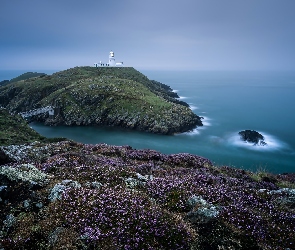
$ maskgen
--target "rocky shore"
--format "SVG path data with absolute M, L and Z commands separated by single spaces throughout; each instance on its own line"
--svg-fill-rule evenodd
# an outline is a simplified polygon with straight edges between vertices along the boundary
M 48 125 L 67 125 L 71 126 L 90 125 L 101 125 L 116 126 L 154 133 L 167 134 L 171 134 L 189 131 L 199 126 L 202 126 L 202 118 L 195 114 L 191 111 L 188 104 L 177 99 L 177 94 L 173 92 L 170 87 L 157 81 L 151 80 L 133 68 L 107 68 L 77 67 L 49 75 L 44 75 L 10 83 L 0 87 L 0 104 L 11 112 L 20 113 L 38 109 L 49 106 L 53 107 L 54 111 L 53 116 L 48 113 L 37 114 L 27 118 L 31 121 L 41 121 Z

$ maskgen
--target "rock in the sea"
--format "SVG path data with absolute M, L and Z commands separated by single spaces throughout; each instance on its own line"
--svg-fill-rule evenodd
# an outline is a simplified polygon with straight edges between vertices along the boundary
M 253 143 L 253 145 L 257 145 L 264 146 L 268 144 L 264 141 L 264 136 L 262 135 L 258 132 L 254 130 L 243 130 L 245 131 L 240 131 L 239 134 L 241 136 L 241 140 L 245 141 L 246 142 Z

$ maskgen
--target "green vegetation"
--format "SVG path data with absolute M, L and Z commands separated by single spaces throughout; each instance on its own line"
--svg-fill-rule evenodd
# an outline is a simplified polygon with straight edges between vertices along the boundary
M 2 108 L 0 108 L 0 146 L 6 145 L 27 143 L 36 141 L 51 142 L 56 142 L 61 141 L 66 139 L 64 138 L 47 138 L 42 136 L 28 126 L 27 122 L 20 116 L 18 115 L 10 114 L 6 109 Z
M 9 114 L 9 112 L 8 111 L 4 109 L 0 109 L 0 128 L 1 126 L 0 135 L 0 145 L 21 144 L 19 143 L 31 142 L 37 140 L 44 140 L 45 138 L 40 135 L 28 126 L 28 125 L 25 120 L 23 120 L 20 116 L 16 115 L 16 116 Z
M 19 81 L 24 80 L 25 80 L 35 77 L 43 77 L 47 74 L 43 73 L 32 72 L 28 72 L 26 73 L 25 73 L 21 75 L 10 80 L 10 83 Z
M 69 125 L 106 125 L 117 126 L 156 133 L 169 134 L 191 130 L 197 126 L 202 126 L 201 118 L 195 114 L 189 109 L 187 104 L 176 99 L 177 94 L 173 93 L 170 87 L 156 81 L 150 80 L 145 76 L 133 68 L 108 68 L 76 67 L 47 76 L 27 79 L 23 81 L 14 82 L 0 88 L 0 105 L 2 105 L 12 112 L 21 112 L 47 106 L 53 106 L 59 109 L 58 114 L 54 119 L 44 115 L 33 118 L 54 125 L 62 124 Z

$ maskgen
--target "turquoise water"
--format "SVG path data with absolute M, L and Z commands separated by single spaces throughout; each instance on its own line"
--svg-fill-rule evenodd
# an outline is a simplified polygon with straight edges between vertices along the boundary
M 38 132 L 49 137 L 61 136 L 85 143 L 104 143 L 118 145 L 129 145 L 138 149 L 150 148 L 165 153 L 174 153 L 185 152 L 199 155 L 210 159 L 217 165 L 228 165 L 251 170 L 262 169 L 276 173 L 295 172 L 295 118 L 293 110 L 295 106 L 295 72 L 202 72 L 142 71 L 147 77 L 169 85 L 176 91 L 183 100 L 190 104 L 193 111 L 197 114 L 204 117 L 204 126 L 191 132 L 170 136 L 157 135 L 113 128 L 99 127 L 48 127 L 37 123 L 29 124 Z M 245 129 L 255 129 L 265 136 L 267 146 L 255 146 L 240 141 L 237 133 Z M 0 81 L 8 78 L 2 78 L 0 70 Z

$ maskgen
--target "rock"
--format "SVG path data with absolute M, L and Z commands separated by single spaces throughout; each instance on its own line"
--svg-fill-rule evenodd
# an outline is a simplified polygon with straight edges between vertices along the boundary
M 81 183 L 80 185 L 77 181 L 69 180 L 64 180 L 60 183 L 63 185 L 65 185 L 72 188 L 79 188 L 81 187 Z
M 48 199 L 52 202 L 53 202 L 58 199 L 59 200 L 61 200 L 62 196 L 62 195 L 69 187 L 64 186 L 66 185 L 56 184 L 52 189 L 48 197 Z
M 5 151 L 0 148 L 0 165 L 3 165 L 8 163 L 13 162 L 13 159 L 10 158 L 5 152 Z
M 200 206 L 207 206 L 207 202 L 200 196 L 197 196 L 195 195 L 193 196 L 189 199 L 188 200 L 186 203 L 186 204 L 190 209 L 194 209 L 197 205 Z
M 190 210 L 187 214 L 186 216 L 189 221 L 194 224 L 205 224 L 217 218 L 219 214 L 220 213 L 218 208 L 217 207 L 212 205 L 205 200 L 200 196 L 192 196 L 187 202 L 186 204 Z
M 93 182 L 90 184 L 90 187 L 94 189 L 98 189 L 102 187 L 104 185 L 99 182 L 95 182 L 97 181 Z
M 12 214 L 8 214 L 10 215 L 7 215 L 5 220 L 3 222 L 4 227 L 7 231 L 8 230 L 16 223 L 16 217 Z
M 277 198 L 277 203 L 279 203 L 281 207 L 282 206 L 287 207 L 290 209 L 295 209 L 295 189 L 287 188 L 281 188 L 283 189 L 276 190 L 272 190 L 270 191 L 261 189 L 258 191 L 262 192 L 266 192 L 271 195 L 279 195 L 281 196 Z
M 264 146 L 268 144 L 264 141 L 264 139 L 263 135 L 262 135 L 256 131 L 252 130 L 243 130 L 245 131 L 240 131 L 239 134 L 241 136 L 241 140 L 245 141 L 246 142 L 253 143 L 253 145 L 257 145 Z
M 128 188 L 133 189 L 137 187 L 138 186 L 140 186 L 141 182 L 134 178 L 130 177 L 126 179 L 125 178 L 125 183 L 127 187 Z
M 136 175 L 139 181 L 143 182 L 147 182 L 148 181 L 148 177 L 142 175 L 138 173 L 136 173 Z
M 133 189 L 137 187 L 141 187 L 145 186 L 145 185 L 147 181 L 152 179 L 153 178 L 152 175 L 148 176 L 144 176 L 138 173 L 136 173 L 136 178 L 128 177 L 130 178 L 125 179 L 125 183 L 128 188 Z
M 71 188 L 80 188 L 81 186 L 81 184 L 76 181 L 70 180 L 63 180 L 62 182 L 57 184 L 52 188 L 50 193 L 48 197 L 48 199 L 52 202 L 53 202 L 58 199 L 59 200 L 63 199 L 62 198 L 63 193 L 67 190 Z
M 42 172 L 33 165 L 31 164 L 22 164 L 14 167 L 6 166 L 1 166 L 0 169 L 0 178 L 1 176 L 5 178 L 6 178 L 10 181 L 14 181 L 18 182 L 20 181 L 27 182 L 34 186 L 45 186 L 48 182 L 48 175 Z
M 48 240 L 49 245 L 51 246 L 55 245 L 55 244 L 58 240 L 59 235 L 65 230 L 63 227 L 58 227 L 49 235 Z
M 40 209 L 44 206 L 42 202 L 37 202 L 35 205 L 36 207 Z
M 218 209 L 214 206 L 210 206 L 212 207 L 206 207 L 200 208 L 195 211 L 191 211 L 187 214 L 187 218 L 189 219 L 191 223 L 196 224 L 205 224 L 212 220 L 216 219 L 219 214 L 219 213 Z
M 30 208 L 30 204 L 31 200 L 29 199 L 23 201 L 23 206 L 25 209 L 29 209 Z
M 5 186 L 0 186 L 0 199 L 2 200 L 6 198 L 7 196 L 7 192 L 8 194 L 7 189 L 9 187 Z

